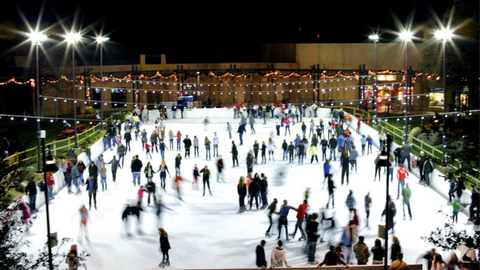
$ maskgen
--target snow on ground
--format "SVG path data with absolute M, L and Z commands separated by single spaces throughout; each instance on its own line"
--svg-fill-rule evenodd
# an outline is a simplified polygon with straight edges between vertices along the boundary
M 275 130 L 274 119 L 263 125 L 263 120 L 257 119 L 256 134 L 251 134 L 248 124 L 243 146 L 238 146 L 239 141 L 236 130 L 239 120 L 225 117 L 214 117 L 206 132 L 200 120 L 167 120 L 166 130 L 181 131 L 183 139 L 187 134 L 191 139 L 195 134 L 200 140 L 200 158 L 193 158 L 193 146 L 190 159 L 182 159 L 181 174 L 189 181 L 193 180 L 192 172 L 194 164 L 201 168 L 207 164 L 212 172 L 210 183 L 213 196 L 207 194 L 202 198 L 202 183 L 199 177 L 199 190 L 193 190 L 191 181 L 182 184 L 183 202 L 176 201 L 171 178 L 167 177 L 167 192 L 158 192 L 168 209 L 164 212 L 161 225 L 168 233 L 171 246 L 170 254 L 171 268 L 176 269 L 235 268 L 255 267 L 255 247 L 263 239 L 268 240 L 265 249 L 268 262 L 272 250 L 277 244 L 278 232 L 274 223 L 273 237 L 265 237 L 265 232 L 269 224 L 265 210 L 253 210 L 238 214 L 238 198 L 236 187 L 239 177 L 247 173 L 245 159 L 255 140 L 267 143 L 269 134 Z M 150 160 L 155 170 L 159 167 L 161 160 L 160 154 L 154 153 L 152 159 L 147 159 L 141 148 L 141 142 L 132 141 L 132 150 L 125 158 L 125 167 L 117 172 L 117 183 L 111 180 L 110 166 L 108 165 L 108 191 L 102 192 L 100 188 L 97 197 L 97 209 L 89 210 L 90 220 L 88 226 L 89 242 L 79 236 L 79 209 L 82 204 L 88 205 L 88 194 L 83 186 L 81 195 L 67 194 L 67 189 L 63 189 L 50 204 L 50 216 L 51 232 L 58 232 L 58 238 L 68 237 L 74 240 L 62 252 L 66 252 L 72 243 L 78 244 L 79 251 L 85 250 L 92 254 L 87 263 L 89 269 L 157 269 L 162 256 L 159 250 L 159 238 L 157 221 L 152 204 L 147 207 L 145 196 L 141 227 L 143 232 L 140 236 L 136 230 L 136 220 L 130 219 L 131 237 L 126 236 L 124 223 L 120 218 L 127 202 L 136 202 L 138 187 L 134 187 L 129 166 L 132 155 L 138 154 L 144 165 Z M 264 173 L 268 178 L 269 184 L 268 203 L 277 198 L 280 205 L 285 198 L 295 208 L 303 202 L 305 189 L 310 188 L 309 212 L 319 212 L 327 203 L 327 190 L 323 186 L 323 163 L 319 154 L 320 164 L 310 164 L 310 153 L 302 166 L 282 161 L 281 145 L 284 139 L 289 143 L 295 138 L 295 134 L 301 134 L 301 124 L 291 125 L 291 136 L 284 136 L 284 129 L 276 140 L 275 161 L 267 161 L 267 165 L 254 165 L 253 173 Z M 349 221 L 349 214 L 345 201 L 349 190 L 353 190 L 360 220 L 359 235 L 364 235 L 366 244 L 371 247 L 378 236 L 378 226 L 385 203 L 385 174 L 380 181 L 374 182 L 374 158 L 379 150 L 374 148 L 375 155 L 359 156 L 358 161 L 358 173 L 350 174 L 350 186 L 341 186 L 339 172 L 334 178 L 337 189 L 335 193 L 335 209 L 331 211 L 337 222 L 337 229 L 333 232 L 321 233 L 325 239 L 331 239 L 336 245 L 340 240 L 342 229 Z M 395 235 L 399 238 L 405 261 L 412 264 L 432 246 L 419 239 L 427 235 L 436 227 L 443 227 L 446 215 L 439 210 L 449 213 L 451 209 L 441 197 L 432 190 L 418 184 L 418 179 L 411 175 L 407 180 L 412 190 L 411 201 L 413 220 L 403 220 L 401 197 L 395 201 L 397 209 Z M 211 141 L 215 131 L 220 139 L 219 151 L 225 162 L 225 183 L 217 183 L 216 176 L 215 158 L 206 162 L 203 141 L 207 135 Z M 31 241 L 31 246 L 23 249 L 32 254 L 44 246 L 46 231 L 45 209 L 41 208 L 32 228 L 25 234 L 25 239 Z M 288 242 L 284 241 L 289 266 L 307 266 L 307 257 L 301 250 L 305 242 L 297 241 L 301 234 L 297 233 L 295 239 Z M 233 137 L 238 147 L 240 167 L 232 168 L 231 153 L 231 141 L 226 130 L 227 120 L 234 127 Z M 365 215 L 363 199 L 367 192 L 371 193 L 373 204 L 370 217 L 370 228 L 365 228 Z M 174 159 L 178 151 L 166 151 L 166 159 L 172 178 L 174 174 Z M 317 247 L 316 260 L 321 261 L 328 248 L 328 243 L 319 243 Z M 459 214 L 458 228 L 472 230 L 465 215 Z M 296 211 L 289 214 L 289 234 L 294 231 Z M 397 198 L 397 179 L 389 186 L 392 198 Z M 116 151 L 107 150 L 104 154 L 105 160 L 109 162 Z M 354 133 L 355 143 L 361 155 L 360 136 Z M 154 129 L 154 125 L 141 126 L 149 133 Z M 154 180 L 159 191 L 160 180 L 157 173 Z M 323 110 L 323 122 L 328 123 L 327 111 Z M 340 172 L 338 157 L 332 164 Z M 142 172 L 142 185 L 147 182 Z M 451 255 L 443 253 L 447 261 Z M 282 240 L 286 240 L 283 229 Z M 182 158 L 185 152 L 182 144 Z M 390 246 L 392 233 L 388 239 Z M 353 256 L 351 261 L 357 263 Z

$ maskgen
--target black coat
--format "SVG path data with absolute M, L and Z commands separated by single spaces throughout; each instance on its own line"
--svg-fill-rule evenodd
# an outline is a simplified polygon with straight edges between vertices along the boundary
M 247 192 L 246 188 L 246 184 L 244 184 L 243 187 L 239 187 L 241 186 L 237 185 L 237 192 L 239 196 L 246 196 Z
M 260 190 L 260 185 L 258 181 L 255 180 L 251 182 L 249 186 L 249 194 L 252 196 L 258 196 L 258 194 Z
M 168 252 L 169 249 L 171 249 L 171 247 L 169 243 L 168 237 L 166 237 L 162 235 L 160 237 L 160 247 L 161 251 L 165 253 Z
M 186 148 L 190 148 L 192 145 L 192 143 L 190 139 L 188 138 L 187 138 L 183 140 L 184 144 L 184 145 Z
M 27 185 L 25 189 L 27 194 L 32 195 L 36 195 L 37 193 L 37 191 L 35 183 L 33 180 L 30 180 Z

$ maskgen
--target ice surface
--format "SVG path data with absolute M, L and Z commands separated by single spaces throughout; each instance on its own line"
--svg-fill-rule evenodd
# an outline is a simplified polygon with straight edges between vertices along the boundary
M 251 134 L 249 124 L 244 135 L 244 145 L 240 147 L 237 131 L 239 119 L 233 120 L 230 115 L 210 117 L 211 122 L 206 132 L 201 120 L 167 120 L 166 130 L 181 131 L 183 139 L 187 134 L 191 139 L 195 134 L 200 140 L 200 158 L 193 158 L 193 146 L 190 159 L 182 159 L 181 173 L 189 182 L 182 183 L 183 202 L 176 200 L 172 182 L 174 171 L 174 158 L 178 152 L 174 150 L 166 151 L 166 160 L 172 177 L 167 177 L 167 193 L 159 192 L 159 174 L 154 175 L 158 194 L 170 210 L 163 211 L 162 226 L 168 233 L 171 246 L 170 255 L 171 269 L 232 268 L 255 267 L 255 248 L 262 239 L 266 239 L 265 253 L 269 262 L 271 251 L 277 244 L 278 232 L 274 223 L 273 237 L 264 237 L 269 223 L 265 211 L 253 209 L 241 214 L 237 213 L 239 205 L 236 187 L 239 177 L 247 173 L 245 159 L 255 140 L 267 143 L 270 133 L 275 131 L 275 121 L 271 120 L 264 126 L 262 120 L 257 119 L 256 134 Z M 89 242 L 78 237 L 80 220 L 78 210 L 82 204 L 88 205 L 88 195 L 83 186 L 81 195 L 67 194 L 67 189 L 63 189 L 50 204 L 51 231 L 58 233 L 59 239 L 66 237 L 72 238 L 80 251 L 85 250 L 91 254 L 86 265 L 91 269 L 157 269 L 162 256 L 159 250 L 159 237 L 156 217 L 152 205 L 147 207 L 145 196 L 141 225 L 142 235 L 138 235 L 136 220 L 130 219 L 131 237 L 127 237 L 121 215 L 127 202 L 136 202 L 138 186 L 134 188 L 129 166 L 132 155 L 137 153 L 145 166 L 149 160 L 157 170 L 161 161 L 160 154 L 154 153 L 152 160 L 147 159 L 141 148 L 141 142 L 132 141 L 132 150 L 125 158 L 125 167 L 117 172 L 117 183 L 112 182 L 110 168 L 108 164 L 108 191 L 102 192 L 100 188 L 97 197 L 97 211 L 92 206 L 88 228 Z M 359 235 L 364 235 L 366 244 L 371 247 L 378 236 L 378 226 L 385 203 L 385 183 L 386 175 L 382 174 L 381 182 L 374 182 L 374 155 L 361 156 L 360 136 L 354 133 L 355 142 L 360 155 L 358 159 L 358 173 L 350 174 L 350 186 L 341 186 L 340 178 L 339 158 L 333 164 L 338 173 L 334 177 L 336 186 L 334 211 L 337 224 L 334 234 L 321 232 L 325 239 L 334 239 L 335 244 L 339 242 L 342 230 L 349 220 L 349 212 L 344 202 L 349 190 L 353 190 L 360 220 Z M 268 203 L 274 198 L 279 199 L 279 206 L 285 198 L 294 208 L 303 202 L 305 189 L 310 188 L 309 213 L 318 212 L 325 207 L 327 200 L 327 190 L 323 186 L 323 163 L 319 154 L 320 164 L 310 164 L 310 153 L 302 166 L 282 161 L 281 145 L 284 139 L 289 143 L 295 138 L 295 134 L 301 134 L 301 124 L 291 125 L 291 136 L 283 136 L 285 130 L 281 128 L 281 136 L 275 138 L 276 144 L 275 161 L 267 161 L 267 165 L 254 165 L 253 173 L 264 173 L 269 179 Z M 397 200 L 397 179 L 389 188 L 397 208 L 395 235 L 399 238 L 406 263 L 413 263 L 432 246 L 419 238 L 427 235 L 436 227 L 443 227 L 446 215 L 440 212 L 450 213 L 451 207 L 435 192 L 418 184 L 418 179 L 411 175 L 407 180 L 412 190 L 411 201 L 413 220 L 403 220 L 401 199 Z M 217 183 L 216 176 L 215 158 L 206 162 L 203 142 L 206 135 L 212 141 L 214 131 L 218 134 L 220 141 L 219 153 L 224 157 L 226 183 Z M 31 246 L 22 248 L 32 255 L 45 244 L 46 236 L 45 209 L 41 208 L 37 215 L 37 220 L 24 238 L 32 242 Z M 297 231 L 296 239 L 284 243 L 289 266 L 307 266 L 307 259 L 301 248 L 306 243 L 297 241 L 300 235 Z M 206 164 L 213 173 L 210 180 L 213 197 L 207 193 L 202 198 L 202 185 L 200 176 L 198 190 L 192 190 L 193 170 L 194 163 L 201 169 Z M 240 167 L 232 168 L 231 153 L 231 141 L 226 130 L 227 120 L 233 126 L 233 138 L 238 146 Z M 370 216 L 370 229 L 365 228 L 365 215 L 363 199 L 367 192 L 371 193 L 373 204 Z M 321 262 L 328 247 L 327 243 L 319 243 L 317 247 L 316 260 Z M 473 229 L 464 214 L 460 214 L 457 228 Z M 296 212 L 289 213 L 289 233 L 293 233 Z M 110 161 L 116 151 L 107 150 L 104 154 L 106 161 Z M 319 110 L 325 124 L 329 120 L 326 110 Z M 141 127 L 149 133 L 155 128 L 152 124 Z M 447 261 L 451 253 L 439 250 Z M 142 173 L 142 184 L 146 183 L 146 176 Z M 307 117 L 303 120 L 307 123 L 312 119 Z M 183 142 L 180 154 L 184 156 Z M 68 252 L 69 244 L 62 252 Z M 284 229 L 281 240 L 285 240 Z M 392 233 L 388 239 L 390 246 Z

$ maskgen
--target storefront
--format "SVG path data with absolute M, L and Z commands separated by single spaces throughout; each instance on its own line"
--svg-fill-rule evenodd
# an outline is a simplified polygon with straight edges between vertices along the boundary
M 429 92 L 429 106 L 431 107 L 435 107 L 442 108 L 444 105 L 444 97 L 443 88 L 431 88 Z

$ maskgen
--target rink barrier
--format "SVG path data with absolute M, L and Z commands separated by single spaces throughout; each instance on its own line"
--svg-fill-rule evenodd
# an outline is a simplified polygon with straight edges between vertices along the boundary
M 338 270 L 352 269 L 365 270 L 380 270 L 385 269 L 383 264 L 371 264 L 367 265 L 348 265 L 349 267 L 350 268 L 346 268 L 346 267 L 342 265 L 334 266 L 323 266 L 319 269 Z M 310 270 L 314 269 L 317 265 L 297 267 L 292 265 L 289 267 L 274 267 L 274 269 L 278 269 L 299 270 Z M 422 270 L 422 264 L 408 264 L 409 270 Z M 263 269 L 261 268 L 228 268 L 224 270 L 254 270 Z M 210 269 L 213 270 L 222 270 L 222 268 L 218 268 L 216 269 Z M 264 269 L 270 269 L 270 267 L 268 267 Z M 201 269 L 204 270 L 209 270 L 207 269 Z M 268 260 L 269 264 L 271 263 Z M 288 258 L 287 261 L 288 263 Z

